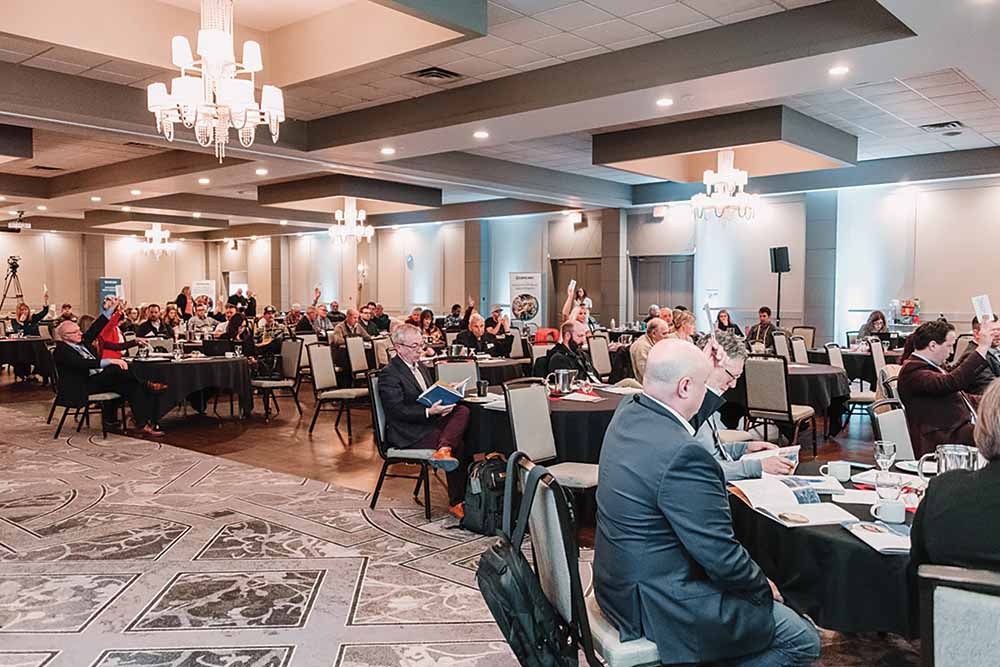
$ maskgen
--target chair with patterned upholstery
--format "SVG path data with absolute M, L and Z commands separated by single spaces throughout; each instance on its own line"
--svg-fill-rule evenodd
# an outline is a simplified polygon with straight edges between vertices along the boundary
M 261 393 L 264 405 L 265 422 L 269 421 L 271 415 L 270 404 L 274 403 L 276 413 L 280 413 L 280 408 L 277 401 L 277 392 L 282 391 L 287 392 L 293 399 L 300 415 L 302 415 L 301 405 L 298 400 L 299 376 L 299 361 L 303 344 L 302 339 L 287 339 L 282 341 L 280 354 L 282 375 L 281 379 L 251 379 L 251 387 Z
M 886 440 L 895 442 L 897 446 L 896 457 L 897 461 L 905 461 L 914 460 L 915 456 L 907 425 L 904 406 L 898 399 L 886 399 L 872 403 L 867 409 L 872 422 L 873 431 L 876 440 Z
M 848 417 L 852 416 L 858 407 L 864 408 L 879 399 L 875 391 L 851 390 L 848 405 L 849 410 Z M 826 348 L 830 365 L 846 371 L 840 346 L 832 342 L 823 346 Z
M 314 395 L 316 404 L 308 432 L 313 433 L 320 411 L 330 411 L 326 406 L 332 403 L 337 405 L 337 416 L 334 428 L 338 428 L 342 416 L 346 412 L 349 438 L 352 434 L 351 415 L 351 407 L 352 403 L 369 395 L 369 389 L 353 387 L 347 388 L 339 388 L 331 350 L 328 346 L 314 345 L 308 348 L 309 362 L 313 372 Z
M 102 437 L 107 438 L 107 429 L 103 417 L 103 407 L 105 403 L 120 402 L 122 435 L 126 433 L 126 406 L 122 396 L 115 392 L 104 392 L 88 394 L 85 403 L 80 404 L 68 399 L 67 393 L 59 391 L 59 376 L 58 367 L 53 361 L 52 366 L 52 381 L 56 394 L 48 416 L 47 423 L 51 422 L 57 407 L 63 407 L 64 411 L 58 423 L 53 439 L 58 439 L 70 410 L 75 409 L 74 417 L 78 422 L 76 431 L 80 432 L 85 422 L 89 429 L 90 423 L 90 416 L 93 412 L 102 416 Z
M 809 364 L 808 352 L 808 348 L 804 337 L 797 335 L 793 335 L 790 339 L 791 342 L 793 361 L 798 364 Z
M 807 348 L 809 349 L 814 348 L 816 327 L 804 325 L 800 325 L 798 326 L 793 326 L 791 330 L 792 336 L 801 336 L 804 340 Z
M 792 445 L 798 444 L 798 436 L 803 423 L 809 421 L 813 430 L 813 455 L 816 456 L 817 438 L 815 409 L 810 406 L 794 405 L 789 402 L 787 361 L 784 357 L 769 355 L 751 355 L 746 359 L 745 370 L 747 397 L 747 417 L 754 423 L 761 422 L 764 426 L 764 438 L 767 439 L 767 424 L 792 426 L 794 430 L 791 440 Z
M 921 664 L 939 667 L 970 667 L 974 665 L 995 665 L 1000 654 L 1000 634 L 997 630 L 1000 617 L 1000 572 L 934 565 L 921 565 L 918 569 L 919 606 L 920 610 Z
M 454 384 L 460 383 L 468 379 L 467 389 L 474 389 L 480 377 L 478 362 L 474 359 L 444 359 L 436 362 L 434 366 L 435 374 L 438 381 Z
M 589 346 L 589 350 L 594 367 L 602 381 L 607 381 L 613 369 L 609 348 L 609 343 L 605 332 L 605 336 L 595 336 L 590 339 Z
M 775 331 L 773 334 L 775 353 L 789 362 L 793 361 L 791 354 L 789 342 L 788 338 L 784 331 Z

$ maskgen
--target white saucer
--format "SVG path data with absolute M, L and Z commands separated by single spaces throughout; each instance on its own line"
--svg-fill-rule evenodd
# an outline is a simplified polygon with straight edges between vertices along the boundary
M 897 461 L 894 466 L 903 471 L 916 474 L 918 470 L 919 461 L 915 460 L 909 460 L 905 461 Z M 937 474 L 937 462 L 929 461 L 924 464 L 923 469 L 924 474 Z

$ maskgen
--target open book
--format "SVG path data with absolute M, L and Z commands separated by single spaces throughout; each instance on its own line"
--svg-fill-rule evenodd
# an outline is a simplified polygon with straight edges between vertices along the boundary
M 834 493 L 832 484 L 840 484 L 835 480 L 824 478 L 814 478 L 798 476 L 774 476 L 766 475 L 760 479 L 738 480 L 731 484 L 742 491 L 753 509 L 789 528 L 807 526 L 838 524 L 857 520 L 854 516 L 835 504 L 821 502 L 819 492 Z M 825 484 L 820 484 L 817 480 L 822 480 Z
M 462 400 L 471 377 L 469 377 L 459 383 L 448 383 L 439 381 L 429 387 L 417 398 L 418 402 L 427 407 L 431 407 L 435 403 L 440 401 L 443 406 L 447 406 L 456 404 Z
M 882 522 L 866 522 L 856 521 L 843 524 L 844 528 L 875 550 L 883 554 L 908 554 L 910 550 L 910 527 L 906 525 L 889 525 Z

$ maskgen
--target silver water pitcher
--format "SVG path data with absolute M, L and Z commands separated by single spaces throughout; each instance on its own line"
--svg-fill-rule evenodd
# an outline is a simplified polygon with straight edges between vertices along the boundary
M 545 380 L 546 386 L 550 393 L 566 394 L 573 392 L 573 387 L 577 374 L 577 370 L 561 369 L 549 373 Z
M 980 464 L 979 455 L 976 448 L 958 444 L 944 444 L 936 446 L 935 452 L 923 455 L 920 459 L 918 467 L 918 472 L 921 479 L 927 479 L 923 470 L 925 461 L 936 461 L 938 475 L 954 470 L 967 470 L 974 471 L 978 469 Z

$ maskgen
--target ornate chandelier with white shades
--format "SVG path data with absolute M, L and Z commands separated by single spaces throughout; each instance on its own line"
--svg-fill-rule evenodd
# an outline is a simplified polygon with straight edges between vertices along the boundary
M 719 219 L 731 212 L 747 220 L 754 218 L 755 209 L 759 202 L 759 195 L 746 193 L 744 189 L 748 181 L 748 172 L 734 168 L 734 150 L 723 150 L 718 153 L 718 171 L 706 170 L 703 177 L 707 193 L 700 193 L 694 196 L 691 201 L 692 209 L 696 218 L 705 219 L 710 211 Z
M 363 237 L 370 245 L 374 232 L 374 227 L 364 225 L 367 213 L 362 209 L 357 209 L 357 202 L 355 197 L 345 197 L 345 205 L 344 210 L 336 210 L 335 215 L 335 224 L 331 225 L 328 232 L 333 240 L 341 242 L 352 239 L 358 244 Z
M 144 236 L 145 240 L 142 244 L 142 250 L 147 253 L 152 253 L 155 259 L 159 259 L 164 252 L 172 249 L 173 245 L 169 240 L 171 231 L 162 229 L 161 223 L 152 223 L 151 229 L 145 231 Z
M 255 73 L 263 69 L 260 44 L 253 41 L 243 42 L 242 63 L 235 60 L 233 29 L 233 0 L 201 0 L 201 29 L 198 33 L 197 54 L 201 59 L 195 60 L 188 38 L 175 35 L 172 40 L 172 62 L 180 71 L 180 76 L 173 78 L 169 94 L 164 83 L 149 84 L 147 91 L 148 110 L 155 114 L 157 129 L 169 142 L 174 140 L 174 124 L 179 122 L 188 128 L 193 128 L 199 145 L 206 147 L 214 144 L 216 156 L 222 161 L 229 138 L 229 127 L 236 129 L 242 146 L 249 147 L 253 144 L 257 125 L 267 125 L 274 143 L 278 140 L 280 123 L 285 120 L 282 89 L 271 85 L 263 85 L 259 106 L 255 99 Z

